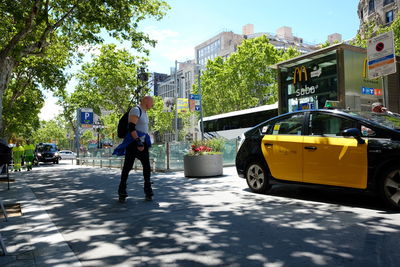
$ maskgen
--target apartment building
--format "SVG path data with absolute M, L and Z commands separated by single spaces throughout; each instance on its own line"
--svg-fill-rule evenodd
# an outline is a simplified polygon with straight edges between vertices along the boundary
M 358 6 L 358 16 L 360 20 L 360 24 L 359 31 L 362 34 L 365 30 L 365 26 L 368 22 L 372 22 L 379 26 L 388 26 L 393 22 L 397 15 L 400 4 L 400 0 L 360 0 Z

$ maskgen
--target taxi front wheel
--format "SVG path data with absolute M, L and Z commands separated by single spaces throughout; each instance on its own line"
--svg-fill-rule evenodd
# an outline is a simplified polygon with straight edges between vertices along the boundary
M 266 169 L 264 165 L 258 162 L 251 162 L 253 163 L 249 164 L 247 169 L 246 170 L 246 180 L 249 187 L 253 192 L 258 193 L 265 193 L 272 187 L 269 183 L 269 171 Z
M 400 210 L 400 167 L 392 167 L 384 174 L 380 182 L 380 188 L 381 192 L 380 192 L 383 199 L 391 208 L 398 210 Z

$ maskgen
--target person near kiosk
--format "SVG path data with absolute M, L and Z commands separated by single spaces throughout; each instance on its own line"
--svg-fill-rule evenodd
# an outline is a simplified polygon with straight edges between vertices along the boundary
M 374 102 L 376 103 L 373 103 L 371 107 L 371 111 L 378 113 L 386 113 L 388 112 L 387 108 L 383 106 L 383 104 L 379 102 Z

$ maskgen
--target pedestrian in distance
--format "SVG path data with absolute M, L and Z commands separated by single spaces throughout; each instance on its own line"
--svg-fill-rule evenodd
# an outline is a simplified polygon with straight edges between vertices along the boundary
M 128 132 L 123 141 L 113 152 L 114 155 L 125 155 L 125 160 L 121 174 L 121 178 L 118 190 L 119 200 L 120 202 L 124 202 L 128 196 L 127 191 L 127 179 L 136 158 L 140 160 L 143 168 L 144 186 L 145 200 L 152 200 L 153 194 L 150 177 L 151 173 L 149 154 L 149 149 L 151 145 L 151 142 L 149 134 L 149 121 L 147 111 L 153 107 L 154 102 L 152 96 L 146 96 L 141 99 L 140 104 L 129 111 L 128 122 Z
M 34 157 L 34 153 L 35 147 L 33 144 L 32 145 L 29 139 L 28 141 L 27 139 L 26 144 L 23 148 L 24 148 L 24 152 L 25 162 L 27 170 L 28 171 L 32 170 L 33 161 Z
M 383 106 L 383 104 L 379 102 L 376 102 L 372 104 L 371 109 L 373 112 L 380 113 L 387 113 L 387 108 Z
M 13 160 L 14 168 L 14 172 L 21 171 L 22 163 L 22 158 L 24 155 L 24 149 L 21 145 L 20 141 L 17 141 L 16 146 L 12 148 Z

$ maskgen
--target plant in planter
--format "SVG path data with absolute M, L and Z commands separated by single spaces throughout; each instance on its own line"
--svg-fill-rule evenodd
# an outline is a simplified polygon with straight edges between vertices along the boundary
M 223 171 L 223 156 L 222 152 L 224 148 L 224 140 L 219 138 L 211 139 L 193 142 L 189 151 L 187 155 L 184 156 L 184 172 L 186 177 L 204 177 L 217 176 L 222 175 Z

